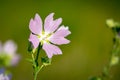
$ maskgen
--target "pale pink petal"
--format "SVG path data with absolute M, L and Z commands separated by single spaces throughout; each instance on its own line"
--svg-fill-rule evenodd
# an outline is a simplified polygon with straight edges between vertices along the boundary
M 57 36 L 61 37 L 65 37 L 70 34 L 72 33 L 70 32 L 68 27 L 61 26 L 53 35 L 59 37 Z
M 42 21 L 39 15 L 37 14 L 36 14 L 34 19 L 35 20 L 31 19 L 29 25 L 29 29 L 30 29 L 32 33 L 36 34 L 40 34 L 42 31 Z
M 8 40 L 4 45 L 3 47 L 3 51 L 7 54 L 13 55 L 13 53 L 14 55 L 17 49 L 17 46 L 12 40 Z
M 11 79 L 7 76 L 9 75 L 6 75 L 3 73 L 1 73 L 0 76 L 0 80 L 9 80 Z
M 5 75 L 3 80 L 10 80 L 8 76 L 6 75 Z
M 59 47 L 56 46 L 49 43 L 44 43 L 43 46 L 43 48 L 47 54 L 48 58 L 52 58 L 53 55 L 62 54 L 62 52 Z
M 53 32 L 58 28 L 62 21 L 62 18 L 61 18 L 54 20 L 53 19 L 54 13 L 52 13 L 48 15 L 45 19 L 44 28 L 45 32 L 52 33 Z
M 17 65 L 17 63 L 18 63 L 20 59 L 20 55 L 16 54 L 17 55 L 13 55 L 11 62 L 12 67 L 13 66 Z
M 49 47 L 49 45 L 48 47 L 46 43 L 43 44 L 43 49 L 44 49 L 46 53 L 49 58 L 52 58 L 53 54 Z
M 31 32 L 30 36 L 29 41 L 32 43 L 34 48 L 37 48 L 40 42 L 36 35 L 33 35 Z
M 48 32 L 51 25 L 53 25 L 53 19 L 54 13 L 49 14 L 46 18 L 45 17 L 44 28 L 45 32 Z
M 51 43 L 59 45 L 66 44 L 70 43 L 71 42 L 67 39 L 63 37 L 58 37 L 60 36 L 56 37 L 58 36 L 53 36 L 50 38 L 50 42 L 53 42 Z
M 53 32 L 58 28 L 62 21 L 62 18 L 58 18 L 60 19 L 55 19 L 57 20 L 53 21 L 53 25 L 50 26 L 49 31 L 50 32 L 52 33 Z

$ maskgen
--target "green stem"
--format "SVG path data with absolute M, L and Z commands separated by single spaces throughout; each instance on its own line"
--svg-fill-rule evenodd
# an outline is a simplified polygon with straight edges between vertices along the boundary
M 106 72 L 104 73 L 104 70 L 101 77 L 102 78 L 102 80 L 104 80 L 106 78 L 110 79 L 112 77 L 110 76 L 110 70 L 112 66 L 111 64 L 112 56 L 113 56 L 113 54 L 116 54 L 116 53 L 114 53 L 115 50 L 118 50 L 119 48 L 118 46 L 119 46 L 118 40 L 117 41 L 115 36 L 115 42 L 113 43 L 113 49 L 110 56 L 110 55 L 109 64 L 106 66 L 106 70 L 107 70 L 107 75 L 106 75 Z M 117 52 L 118 53 L 118 52 Z M 104 75 L 105 74 L 105 75 Z
M 43 47 L 39 44 L 36 57 L 35 62 L 37 67 L 38 65 L 39 67 L 38 61 L 38 56 L 39 58 L 40 49 Z
M 40 70 L 42 69 L 43 65 L 39 68 L 38 60 L 40 51 L 40 49 L 43 47 L 39 44 L 36 54 L 36 56 L 35 58 L 33 53 L 32 55 L 33 63 L 34 75 L 34 80 L 37 80 L 37 76 Z
M 37 76 L 39 72 L 44 66 L 45 65 L 41 65 L 41 67 L 35 72 L 34 76 L 34 80 L 37 80 Z
M 32 54 L 33 64 L 33 68 L 35 68 L 36 67 L 35 60 L 33 52 Z

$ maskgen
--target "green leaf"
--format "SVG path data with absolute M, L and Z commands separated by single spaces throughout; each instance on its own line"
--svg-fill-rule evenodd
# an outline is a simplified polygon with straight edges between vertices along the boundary
M 41 61 L 43 64 L 43 65 L 48 66 L 46 65 L 51 65 L 51 61 L 53 60 L 47 57 L 43 57 L 42 56 Z
M 26 60 L 31 63 L 33 63 L 33 60 L 29 58 L 26 59 Z

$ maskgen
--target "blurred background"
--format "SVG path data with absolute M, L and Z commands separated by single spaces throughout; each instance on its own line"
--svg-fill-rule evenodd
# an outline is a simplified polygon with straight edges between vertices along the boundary
M 12 76 L 12 80 L 33 80 L 33 71 L 31 63 L 27 62 L 25 58 L 29 58 L 32 56 L 27 52 L 28 44 L 28 40 L 30 32 L 29 27 L 29 23 L 30 19 L 34 17 L 35 13 L 39 13 L 43 21 L 47 15 L 52 12 L 56 13 L 55 14 L 54 17 L 55 19 L 60 17 L 64 18 L 63 19 L 62 25 L 63 24 L 70 27 L 69 28 L 72 33 L 72 34 L 67 37 L 72 42 L 69 44 L 60 46 L 63 52 L 63 55 L 58 56 L 54 56 L 52 61 L 52 65 L 43 68 L 39 74 L 38 76 L 38 80 L 87 80 L 89 77 L 101 75 L 101 71 L 102 71 L 104 66 L 107 65 L 110 57 L 110 53 L 112 49 L 113 43 L 112 41 L 113 35 L 110 29 L 108 28 L 107 27 L 105 23 L 107 19 L 111 18 L 115 20 L 116 21 L 120 21 L 120 1 L 118 0 L 0 0 L 0 41 L 4 42 L 10 39 L 14 40 L 17 44 L 18 48 L 17 52 L 21 55 L 21 60 L 17 66 L 15 67 L 10 68 L 11 71 L 13 75 Z M 120 80 L 120 64 L 117 65 L 112 67 L 112 69 L 110 72 L 112 76 L 112 80 Z M 43 50 L 41 54 L 45 54 Z

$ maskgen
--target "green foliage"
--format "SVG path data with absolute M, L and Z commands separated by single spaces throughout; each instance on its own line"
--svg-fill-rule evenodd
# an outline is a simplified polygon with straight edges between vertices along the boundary
M 107 22 L 106 23 L 109 28 L 118 28 L 116 29 L 120 28 L 120 23 L 119 22 L 115 22 L 113 19 L 109 19 L 105 21 Z
M 46 65 L 51 65 L 51 63 L 52 59 L 51 59 L 46 56 L 47 57 L 43 57 L 42 56 L 41 61 L 43 64 L 43 65 L 48 66 Z
M 119 63 L 119 56 L 112 55 L 114 56 L 111 57 L 110 66 L 111 66 L 115 65 Z
M 109 65 L 107 65 L 103 68 L 102 75 L 99 77 L 93 77 L 89 79 L 91 80 L 101 80 L 105 78 L 110 78 L 110 73 L 109 73 L 112 66 L 113 66 L 119 63 L 119 59 L 120 47 L 120 23 L 118 22 L 116 22 L 112 19 L 108 19 L 106 22 L 107 26 L 111 29 L 114 35 L 113 40 L 113 51 L 112 49 L 110 59 L 108 64 Z
M 27 58 L 26 60 L 31 63 L 33 63 L 33 59 Z
M 28 51 L 29 53 L 33 53 L 34 49 L 33 46 L 31 42 L 29 42 Z
M 11 62 L 11 57 L 3 53 L 1 53 L 0 56 L 0 67 L 3 66 L 9 67 L 11 64 L 10 60 Z

